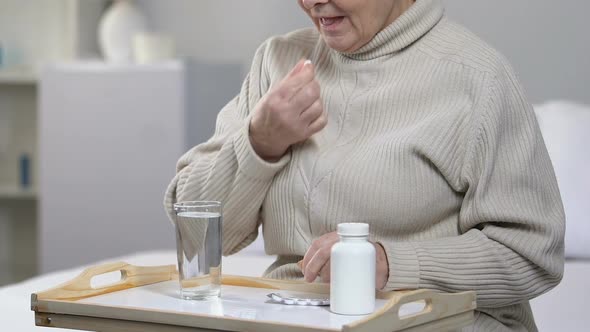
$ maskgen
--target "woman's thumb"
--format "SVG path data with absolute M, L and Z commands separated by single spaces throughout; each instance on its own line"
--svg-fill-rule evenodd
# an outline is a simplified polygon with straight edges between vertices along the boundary
M 291 71 L 288 76 L 291 77 L 297 74 L 307 65 L 311 64 L 311 61 L 306 59 L 303 59 L 299 61 Z

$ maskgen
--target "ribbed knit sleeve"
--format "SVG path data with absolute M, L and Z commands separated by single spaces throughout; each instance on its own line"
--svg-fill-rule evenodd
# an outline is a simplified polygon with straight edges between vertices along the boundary
M 267 42 L 257 50 L 250 72 L 243 85 L 239 95 L 223 108 L 218 116 L 214 136 L 206 142 L 193 148 L 180 158 L 177 164 L 177 173 L 166 190 L 164 204 L 170 219 L 174 222 L 173 203 L 182 201 L 211 200 L 223 202 L 223 255 L 230 255 L 240 250 L 256 239 L 262 203 L 274 177 L 290 160 L 289 153 L 276 163 L 269 163 L 260 158 L 253 149 L 250 143 L 248 129 L 252 110 L 268 88 L 269 84 L 265 71 L 266 65 Z
M 536 297 L 554 287 L 562 278 L 564 259 L 563 255 L 565 219 L 558 188 L 550 160 L 531 106 L 527 102 L 511 68 L 507 65 L 501 64 L 497 74 L 490 74 L 488 95 L 473 114 L 472 133 L 468 141 L 460 180 L 466 188 L 459 218 L 460 236 L 425 241 L 394 243 L 383 243 L 389 260 L 390 276 L 386 289 L 427 288 L 450 292 L 476 290 L 479 308 L 492 308 L 514 304 Z

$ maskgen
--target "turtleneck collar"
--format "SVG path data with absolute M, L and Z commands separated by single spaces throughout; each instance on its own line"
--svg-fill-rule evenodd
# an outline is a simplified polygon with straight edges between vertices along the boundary
M 342 56 L 349 59 L 363 61 L 375 59 L 387 55 L 398 52 L 418 40 L 437 24 L 444 14 L 444 9 L 440 0 L 417 0 L 414 4 L 391 24 L 381 31 L 368 43 L 356 51 L 351 53 L 338 53 Z

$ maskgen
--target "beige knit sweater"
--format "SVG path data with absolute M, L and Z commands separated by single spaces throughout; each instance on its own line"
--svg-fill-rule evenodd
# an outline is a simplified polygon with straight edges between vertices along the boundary
M 190 150 L 178 162 L 176 174 L 166 193 L 165 204 L 171 217 L 173 202 L 193 200 L 218 200 L 224 202 L 223 251 L 226 256 L 237 252 L 256 239 L 258 225 L 262 222 L 266 253 L 280 257 L 266 272 L 266 276 L 276 278 L 302 278 L 297 264 L 315 238 L 336 230 L 337 224 L 345 222 L 365 222 L 370 224 L 372 240 L 380 242 L 386 250 L 390 272 L 386 289 L 428 288 L 449 292 L 472 290 L 477 292 L 478 311 L 475 325 L 465 330 L 488 331 L 513 331 L 536 330 L 528 300 L 548 291 L 560 281 L 563 271 L 564 214 L 552 166 L 531 107 L 527 101 L 513 71 L 503 57 L 472 34 L 446 18 L 440 0 L 418 0 L 407 12 L 354 54 L 342 54 L 328 48 L 315 29 L 306 29 L 270 39 L 259 48 L 241 92 L 219 113 L 215 134 L 209 141 Z M 280 81 L 300 58 L 310 58 L 315 65 L 329 122 L 326 128 L 304 143 L 295 146 L 277 163 L 267 163 L 258 157 L 249 143 L 248 125 L 251 112 L 270 86 Z

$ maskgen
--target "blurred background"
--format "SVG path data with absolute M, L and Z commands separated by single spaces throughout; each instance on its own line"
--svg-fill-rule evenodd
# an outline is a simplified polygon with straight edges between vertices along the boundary
M 294 0 L 216 0 L 165 0 L 110 1 L 94 0 L 0 0 L 0 285 L 13 283 L 36 275 L 144 250 L 174 249 L 174 232 L 163 211 L 162 200 L 165 187 L 174 174 L 175 161 L 189 148 L 205 140 L 212 134 L 217 113 L 238 91 L 255 50 L 268 37 L 311 25 Z M 521 0 L 445 1 L 448 16 L 466 26 L 501 51 L 515 67 L 531 101 L 541 109 L 575 108 L 575 123 L 582 132 L 590 131 L 579 119 L 588 119 L 588 112 L 576 113 L 590 102 L 590 44 L 588 40 L 590 3 L 586 1 Z M 583 156 L 577 152 L 558 155 L 563 159 L 579 158 L 562 167 L 564 179 L 576 167 L 589 163 L 586 138 L 572 137 L 569 125 L 554 129 L 548 126 L 561 120 L 542 122 L 545 131 L 554 138 L 549 147 L 556 155 L 576 144 L 587 147 Z M 572 204 L 586 205 L 588 196 L 568 189 Z M 590 188 L 588 177 L 571 181 Z M 588 237 L 585 223 L 578 237 Z M 251 250 L 263 251 L 259 240 Z

